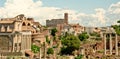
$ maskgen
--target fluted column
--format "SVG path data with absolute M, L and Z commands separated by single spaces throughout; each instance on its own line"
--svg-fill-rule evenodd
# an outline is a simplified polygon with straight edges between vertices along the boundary
M 106 34 L 103 35 L 104 39 L 104 53 L 106 56 Z
M 117 56 L 118 54 L 118 44 L 117 35 L 116 33 L 115 40 L 115 46 L 116 52 L 115 50 Z
M 112 37 L 110 33 L 110 42 L 109 40 L 110 44 L 109 42 L 110 46 L 110 55 L 112 55 Z

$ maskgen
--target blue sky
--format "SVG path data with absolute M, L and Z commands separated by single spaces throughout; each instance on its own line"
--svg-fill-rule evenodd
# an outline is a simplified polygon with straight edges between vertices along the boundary
M 119 2 L 119 0 L 42 0 L 43 4 L 43 6 L 52 7 L 59 7 L 64 9 L 65 8 L 69 9 L 76 10 L 79 12 L 90 13 L 94 13 L 94 9 L 97 8 L 102 8 L 106 9 L 112 4 Z M 7 0 L 0 0 L 0 7 L 2 7 L 6 1 Z M 33 1 L 37 1 L 39 0 L 35 0 Z
M 13 17 L 14 17 L 19 14 L 25 14 L 27 18 L 28 17 L 33 17 L 37 22 L 38 20 L 41 24 L 45 25 L 46 22 L 44 21 L 47 19 L 59 18 L 63 18 L 63 15 L 66 11 L 69 15 L 69 23 L 79 23 L 80 25 L 87 26 L 109 26 L 113 24 L 116 24 L 116 21 L 120 19 L 120 1 L 118 0 L 0 0 L 0 18 Z
M 102 8 L 107 9 L 111 4 L 116 3 L 119 1 L 120 1 L 120 0 L 42 0 L 43 2 L 43 6 L 54 7 L 66 8 L 70 9 L 77 10 L 80 12 L 89 13 L 93 13 L 95 8 Z
M 7 0 L 0 0 L 0 7 L 2 7 L 6 1 Z

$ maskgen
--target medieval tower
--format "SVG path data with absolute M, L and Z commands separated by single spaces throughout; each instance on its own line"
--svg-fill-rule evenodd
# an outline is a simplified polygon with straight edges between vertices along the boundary
M 68 13 L 64 13 L 64 19 L 66 24 L 68 24 Z

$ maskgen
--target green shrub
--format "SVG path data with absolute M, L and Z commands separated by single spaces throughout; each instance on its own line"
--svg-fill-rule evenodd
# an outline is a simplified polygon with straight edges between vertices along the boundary
M 38 53 L 40 49 L 41 48 L 35 45 L 33 45 L 32 44 L 31 49 L 34 53 Z
M 75 58 L 76 59 L 82 59 L 83 57 L 84 56 L 80 54 L 80 55 Z
M 54 52 L 53 48 L 48 48 L 47 53 L 48 54 L 53 54 Z

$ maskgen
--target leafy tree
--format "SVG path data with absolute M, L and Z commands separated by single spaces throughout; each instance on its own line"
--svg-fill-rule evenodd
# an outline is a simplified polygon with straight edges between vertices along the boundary
M 48 36 L 46 36 L 46 41 L 49 45 L 50 43 L 50 39 L 49 41 Z
M 54 36 L 55 36 L 55 35 L 57 31 L 57 30 L 58 29 L 54 28 L 52 29 L 51 30 L 51 35 Z
M 54 52 L 53 48 L 48 48 L 47 53 L 48 54 L 53 54 Z
M 83 55 L 80 55 L 75 58 L 76 59 L 82 59 L 83 57 Z
M 72 52 L 79 49 L 80 45 L 80 40 L 78 39 L 79 38 L 73 35 L 68 35 L 66 38 L 65 36 L 63 40 L 62 38 L 62 43 L 63 47 L 61 49 L 61 54 L 72 54 Z
M 119 34 L 120 36 L 120 25 L 112 25 L 112 26 L 115 30 L 118 36 Z M 120 20 L 119 20 L 116 22 L 120 24 Z
M 95 32 L 89 34 L 92 36 L 100 37 L 100 34 L 99 34 Z
M 78 38 L 81 40 L 79 41 L 83 41 L 89 38 L 89 35 L 85 32 L 83 33 L 78 35 Z
M 118 20 L 117 23 L 120 23 L 120 20 Z
M 111 27 L 113 27 L 118 35 L 120 35 L 120 26 L 118 25 L 114 25 Z
M 40 49 L 41 48 L 35 45 L 33 45 L 32 44 L 31 49 L 34 53 L 38 53 Z

